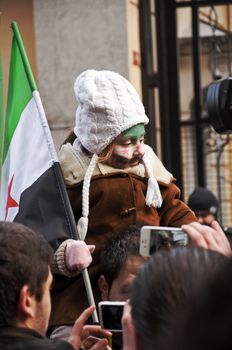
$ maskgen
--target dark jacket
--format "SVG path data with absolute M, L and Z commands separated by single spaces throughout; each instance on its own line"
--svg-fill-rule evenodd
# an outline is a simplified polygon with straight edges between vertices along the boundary
M 73 350 L 74 348 L 67 342 L 60 340 L 52 340 L 44 337 L 35 331 L 31 329 L 11 327 L 7 328 L 0 328 L 0 349 L 3 350 L 44 350 Z

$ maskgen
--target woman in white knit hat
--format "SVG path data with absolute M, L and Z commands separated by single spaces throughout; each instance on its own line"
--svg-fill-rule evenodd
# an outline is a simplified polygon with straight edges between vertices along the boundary
M 78 103 L 74 132 L 75 136 L 74 142 L 64 144 L 60 151 L 59 157 L 73 211 L 75 216 L 80 237 L 88 244 L 96 246 L 89 271 L 96 302 L 98 301 L 97 280 L 100 273 L 99 268 L 99 258 L 100 252 L 108 237 L 127 228 L 131 224 L 139 222 L 149 225 L 179 227 L 197 220 L 189 208 L 179 199 L 180 191 L 176 186 L 173 176 L 168 172 L 150 147 L 144 144 L 145 129 L 144 125 L 148 124 L 148 120 L 139 97 L 132 85 L 124 78 L 117 73 L 106 71 L 86 70 L 76 80 L 74 89 Z M 70 271 L 60 268 L 60 276 L 56 275 L 53 293 L 53 310 L 50 322 L 52 326 L 65 325 L 71 325 L 79 314 L 88 305 L 86 295 L 81 275 L 71 278 L 63 277 L 70 276 Z M 65 249 L 68 242 L 64 241 L 56 253 L 60 257 Z

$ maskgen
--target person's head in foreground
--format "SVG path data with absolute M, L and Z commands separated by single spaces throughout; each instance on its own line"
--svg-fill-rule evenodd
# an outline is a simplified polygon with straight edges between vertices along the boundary
M 101 293 L 102 300 L 117 301 L 125 301 L 129 298 L 130 292 L 130 287 L 141 266 L 146 261 L 139 253 L 140 231 L 143 224 L 137 224 L 135 225 L 131 225 L 125 230 L 112 237 L 106 244 L 101 254 L 101 275 L 98 282 Z
M 213 193 L 209 190 L 205 188 L 201 187 L 196 187 L 194 191 L 190 194 L 188 201 L 188 205 L 194 212 L 198 219 L 198 220 L 201 224 L 210 225 L 215 220 L 217 220 L 217 216 L 218 208 L 219 204 L 217 199 Z
M 59 340 L 50 340 L 45 337 L 51 310 L 50 291 L 52 280 L 52 275 L 50 269 L 53 254 L 52 249 L 46 240 L 40 235 L 22 224 L 5 222 L 0 222 L 0 349 L 34 349 L 47 348 L 45 349 L 79 350 L 85 342 L 89 344 L 88 348 L 96 350 L 107 349 L 107 339 L 103 339 L 95 338 L 94 342 L 88 337 L 92 334 L 97 334 L 107 338 L 111 335 L 109 332 L 102 330 L 97 326 L 84 326 L 84 324 L 91 315 L 94 309 L 93 307 L 86 309 L 75 323 L 73 329 L 67 342 Z
M 43 335 L 46 333 L 51 308 L 50 299 L 50 289 L 52 281 L 50 266 L 52 259 L 52 250 L 47 242 L 40 235 L 23 225 L 14 223 L 0 223 L 0 317 L 0 327 L 24 327 L 33 329 Z
M 129 338 L 131 328 L 133 331 L 132 321 L 134 326 L 134 349 L 154 350 L 159 349 L 160 344 L 170 328 L 170 318 L 176 315 L 187 306 L 188 299 L 194 289 L 200 287 L 204 280 L 210 278 L 222 265 L 226 263 L 228 258 L 216 252 L 194 247 L 187 248 L 174 248 L 169 251 L 161 251 L 153 255 L 148 262 L 143 265 L 133 283 L 131 293 L 131 315 L 128 311 L 128 304 L 123 317 L 124 337 L 125 346 L 130 343 Z M 128 346 L 125 350 L 133 349 Z
M 177 317 L 173 318 L 168 336 L 163 341 L 163 346 L 159 349 L 166 350 L 171 348 L 174 350 L 182 350 L 186 349 L 191 350 L 203 350 L 207 349 L 214 350 L 228 350 L 232 348 L 232 339 L 231 335 L 232 331 L 231 317 L 232 311 L 232 298 L 231 300 L 232 286 L 231 282 L 232 276 L 232 262 L 230 258 L 228 262 L 219 269 L 213 278 L 207 279 L 200 288 L 198 288 L 191 293 L 191 298 L 185 308 Z

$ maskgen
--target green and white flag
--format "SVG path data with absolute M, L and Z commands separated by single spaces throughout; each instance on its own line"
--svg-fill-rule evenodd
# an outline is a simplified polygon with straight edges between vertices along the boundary
M 4 118 L 3 101 L 3 81 L 2 66 L 1 55 L 0 57 L 0 170 L 2 163 L 3 155 L 4 135 L 4 125 L 5 123 Z M 1 171 L 0 173 L 0 185 L 1 183 Z
M 4 137 L 3 156 L 1 170 L 2 176 L 0 190 L 0 221 L 15 221 L 20 222 L 42 233 L 51 244 L 55 247 L 58 241 L 70 238 L 75 238 L 76 228 L 70 219 L 70 206 L 52 139 L 43 108 L 18 29 L 17 24 L 12 22 L 13 35 L 10 68 L 5 130 L 1 121 L 0 126 L 0 132 Z

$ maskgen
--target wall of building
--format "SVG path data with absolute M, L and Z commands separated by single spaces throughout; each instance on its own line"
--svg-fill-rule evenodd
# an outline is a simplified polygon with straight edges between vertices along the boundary
M 33 14 L 33 0 L 0 0 L 0 49 L 2 60 L 3 72 L 4 102 L 4 106 L 6 109 L 6 105 L 8 82 L 9 67 L 12 37 L 12 31 L 10 26 L 12 21 L 16 21 L 18 25 L 30 63 L 33 72 L 36 78 L 37 75 L 35 49 L 34 23 Z
M 129 79 L 136 89 L 142 99 L 141 71 L 141 55 L 140 42 L 139 19 L 139 0 L 127 0 L 127 21 L 128 43 L 128 57 L 129 75 Z
M 128 39 L 127 16 L 127 4 L 126 0 L 84 0 L 34 0 L 34 18 L 36 41 L 36 48 L 38 75 L 38 83 L 44 106 L 56 145 L 59 144 L 67 133 L 67 126 L 73 127 L 76 107 L 76 102 L 73 90 L 73 84 L 78 74 L 87 69 L 102 69 L 113 70 L 127 77 L 129 76 L 128 61 Z
M 75 118 L 75 112 L 77 104 L 74 94 L 73 85 L 78 74 L 87 69 L 104 69 L 116 71 L 130 80 L 142 98 L 141 82 L 139 23 L 139 9 L 138 0 L 27 0 L 0 0 L 0 43 L 3 66 L 5 107 L 6 103 L 12 30 L 11 32 L 10 24 L 13 20 L 17 21 L 33 73 L 35 77 L 56 147 L 58 148 L 73 126 Z

